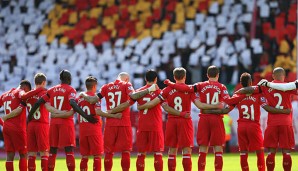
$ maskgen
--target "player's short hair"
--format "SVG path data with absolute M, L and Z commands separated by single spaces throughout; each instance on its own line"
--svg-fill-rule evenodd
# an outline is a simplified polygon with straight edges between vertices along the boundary
M 71 82 L 71 73 L 67 70 L 62 70 L 60 73 L 60 79 L 62 83 L 66 83 L 70 84 Z
M 278 68 L 274 68 L 273 73 L 273 75 L 278 75 L 283 74 L 281 75 L 286 75 L 286 74 L 285 70 L 281 67 L 276 67 Z
M 93 76 L 88 76 L 85 81 L 85 85 L 87 89 L 88 90 L 93 89 L 91 88 L 95 85 L 97 85 L 97 79 Z
M 246 72 L 242 74 L 240 78 L 240 82 L 243 87 L 248 87 L 249 85 L 249 83 L 252 79 L 250 74 Z
M 129 78 L 129 74 L 126 72 L 121 72 L 120 74 L 119 72 L 118 79 L 119 79 L 123 81 L 128 78 Z
M 31 83 L 27 80 L 22 80 L 20 83 L 20 87 L 28 87 L 30 91 L 31 89 Z
M 207 73 L 208 77 L 214 78 L 219 74 L 219 70 L 218 67 L 217 67 L 213 65 L 211 66 L 209 66 L 207 70 Z
M 177 80 L 182 80 L 186 75 L 186 70 L 182 67 L 177 67 L 179 68 L 175 68 L 173 71 L 174 78 Z
M 36 85 L 41 85 L 43 81 L 46 81 L 47 79 L 45 75 L 46 74 L 41 73 L 37 73 L 34 77 L 34 81 Z
M 157 72 L 154 70 L 150 69 L 146 71 L 145 77 L 146 81 L 150 82 L 154 82 L 154 81 L 157 77 Z

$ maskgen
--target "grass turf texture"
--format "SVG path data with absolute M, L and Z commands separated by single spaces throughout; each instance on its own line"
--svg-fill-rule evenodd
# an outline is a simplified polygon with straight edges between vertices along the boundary
M 237 171 L 241 170 L 239 154 L 234 153 L 232 154 L 224 154 L 224 164 L 223 171 Z M 256 161 L 257 159 L 255 153 L 250 153 L 248 159 L 250 171 L 257 171 Z M 65 158 L 58 158 L 56 161 L 56 165 L 55 170 L 58 171 L 67 171 L 66 162 Z M 154 157 L 151 155 L 147 155 L 145 160 L 146 164 L 145 169 L 147 171 L 154 171 Z M 214 170 L 214 155 L 209 153 L 207 156 L 206 167 L 206 171 L 210 171 Z M 275 160 L 276 161 L 275 170 L 279 171 L 283 170 L 282 165 L 282 153 L 277 153 Z M 114 157 L 113 164 L 113 171 L 121 171 L 121 157 Z M 298 154 L 294 152 L 292 155 L 292 170 L 298 170 Z M 179 154 L 177 158 L 177 162 L 176 171 L 183 171 L 182 162 L 182 158 Z M 192 164 L 193 162 L 192 170 L 195 171 L 197 170 L 197 163 L 198 155 L 193 153 L 192 158 Z M 131 157 L 131 171 L 136 171 L 136 156 L 134 153 Z M 0 171 L 5 171 L 5 160 L 0 158 Z M 93 158 L 89 157 L 88 170 L 92 171 Z M 40 159 L 36 159 L 36 171 L 41 171 L 40 166 Z M 163 156 L 164 167 L 164 171 L 168 170 L 167 169 L 167 156 Z M 80 158 L 76 157 L 76 170 L 78 171 L 80 163 Z M 14 169 L 18 171 L 18 159 L 14 163 Z M 103 167 L 103 158 L 102 161 L 102 170 L 104 170 Z

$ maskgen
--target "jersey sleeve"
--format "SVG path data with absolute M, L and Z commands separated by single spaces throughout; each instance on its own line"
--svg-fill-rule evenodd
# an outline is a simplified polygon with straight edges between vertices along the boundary
M 76 90 L 73 88 L 71 88 L 69 93 L 68 97 L 69 101 L 71 99 L 76 99 Z
M 126 85 L 126 89 L 127 95 L 128 95 L 134 92 L 135 91 L 131 83 L 129 81 Z
M 30 91 L 22 94 L 21 97 L 21 99 L 25 101 L 29 98 L 37 94 L 43 90 L 44 89 L 40 87 L 40 88 L 33 90 Z
M 221 98 L 224 100 L 231 98 L 230 97 L 227 89 L 226 86 L 222 85 L 221 92 Z
M 1 95 L 0 98 L 0 107 L 3 106 L 4 102 L 3 103 L 2 96 L 4 95 Z
M 267 99 L 263 96 L 260 96 L 259 99 L 259 103 L 261 107 L 263 107 L 267 105 L 268 105 Z
M 95 110 L 101 110 L 101 100 L 100 100 L 96 103 L 95 104 L 94 106 Z
M 1 117 L 0 119 L 0 124 L 2 127 L 4 123 Z
M 169 94 L 170 88 L 166 87 L 167 88 L 164 88 L 158 96 L 159 99 L 163 101 L 165 101 L 167 98 Z
M 198 99 L 199 101 L 200 98 L 199 93 L 195 92 L 197 93 L 192 93 L 191 96 L 191 101 L 194 102 L 196 102 L 194 101 Z
M 241 101 L 247 96 L 243 94 L 235 94 L 230 98 L 224 99 L 224 102 L 230 106 L 232 105 L 233 106 L 237 104 Z

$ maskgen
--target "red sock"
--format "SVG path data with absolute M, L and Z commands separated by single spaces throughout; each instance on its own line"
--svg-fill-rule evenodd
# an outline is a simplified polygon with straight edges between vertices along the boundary
M 222 154 L 224 153 L 220 152 L 215 152 L 215 162 L 214 160 L 215 171 L 222 171 L 223 165 L 223 159 Z
M 113 164 L 113 153 L 106 153 L 105 156 L 104 161 L 104 165 L 105 171 L 111 171 Z
M 28 171 L 35 171 L 36 169 L 36 163 L 35 165 L 36 156 L 29 156 L 28 163 Z
M 248 159 L 248 154 L 246 153 L 240 153 L 240 162 L 242 170 L 243 171 L 249 171 L 249 167 L 247 159 Z
M 87 171 L 88 169 L 88 158 L 82 158 L 80 164 L 80 171 Z
M 290 153 L 283 153 L 283 165 L 284 171 L 291 171 L 292 163 L 292 159 Z
M 143 154 L 138 154 L 137 161 L 136 160 L 136 165 L 137 171 L 144 171 L 145 165 L 145 155 Z
M 6 171 L 14 171 L 13 161 L 6 161 Z
M 162 171 L 163 169 L 163 164 L 162 153 L 155 153 L 154 156 L 154 165 L 155 171 Z
M 168 158 L 168 171 L 175 171 L 176 167 L 176 155 L 169 155 Z
M 101 157 L 97 156 L 94 157 L 93 167 L 93 171 L 101 171 Z
M 258 171 L 265 171 L 266 167 L 265 169 L 265 163 L 264 152 L 263 151 L 259 153 L 257 153 L 257 163 Z
M 54 171 L 56 158 L 57 154 L 50 154 L 48 160 L 48 171 Z
M 122 171 L 129 171 L 130 167 L 130 153 L 128 152 L 122 152 L 122 156 L 121 161 Z
M 41 167 L 42 171 L 48 171 L 48 158 L 50 157 L 46 156 L 41 156 Z
M 191 154 L 183 154 L 183 155 L 182 159 L 183 157 L 182 163 L 184 170 L 185 171 L 191 171 L 192 169 L 192 165 Z
M 75 165 L 74 152 L 66 152 L 66 162 L 68 170 L 69 171 L 75 171 Z
M 19 170 L 22 171 L 27 171 L 27 159 L 25 158 L 20 158 L 19 161 Z
M 206 161 L 206 157 L 207 153 L 201 152 L 199 153 L 198 166 L 198 170 L 200 171 L 204 171 L 205 169 Z
M 275 165 L 275 153 L 269 153 L 266 159 L 266 161 L 267 171 L 274 171 Z

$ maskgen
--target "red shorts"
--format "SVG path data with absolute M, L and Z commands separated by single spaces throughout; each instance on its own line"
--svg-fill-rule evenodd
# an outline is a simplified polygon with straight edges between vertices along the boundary
M 98 135 L 82 136 L 81 135 L 79 139 L 80 147 L 80 152 L 82 156 L 97 155 L 103 154 L 103 142 L 102 135 L 101 133 Z
M 281 125 L 279 126 L 267 126 L 264 136 L 264 146 L 267 148 L 279 148 L 277 147 L 284 149 L 293 149 L 295 145 L 293 126 Z
M 189 147 L 193 147 L 193 128 L 192 121 L 191 119 L 179 118 L 169 118 L 166 124 L 165 139 L 165 145 L 172 148 L 178 148 Z
M 238 142 L 240 151 L 254 151 L 259 150 L 263 148 L 263 141 L 262 132 L 259 124 L 258 123 L 248 122 L 239 122 L 238 125 L 238 131 L 237 129 L 238 135 Z
M 3 130 L 3 134 L 5 146 L 5 151 L 8 152 L 18 152 L 21 154 L 26 154 L 27 152 L 27 146 L 26 131 L 24 130 L 19 130 L 15 128 L 10 128 L 4 125 Z
M 106 126 L 104 130 L 104 151 L 107 152 L 114 152 L 131 151 L 132 149 L 132 128 L 129 126 Z
M 137 134 L 137 144 L 138 152 L 159 152 L 164 150 L 164 137 L 162 129 L 161 131 L 138 131 Z
M 49 149 L 49 124 L 35 122 L 31 122 L 28 124 L 27 131 L 28 150 L 30 152 L 37 152 L 42 151 L 40 152 L 48 151 Z
M 225 143 L 225 133 L 224 124 L 222 118 L 222 117 L 214 115 L 202 115 L 201 113 L 200 118 L 198 123 L 198 127 L 197 140 L 198 145 L 213 146 L 223 146 Z
M 50 146 L 53 147 L 60 147 L 58 148 L 64 147 L 71 146 L 75 147 L 76 146 L 75 139 L 75 132 L 74 125 L 55 124 L 51 124 L 50 127 Z

